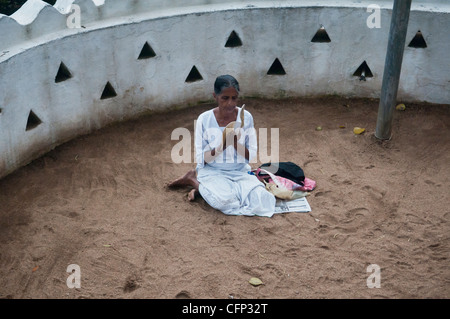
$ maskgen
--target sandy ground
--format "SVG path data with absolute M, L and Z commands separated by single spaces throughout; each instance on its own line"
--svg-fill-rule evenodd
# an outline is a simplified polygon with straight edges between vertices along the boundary
M 396 111 L 393 126 L 393 138 L 389 141 L 379 141 L 374 136 L 378 106 L 377 100 L 330 97 L 321 99 L 266 100 L 241 99 L 254 117 L 257 128 L 280 128 L 280 161 L 294 161 L 303 168 L 307 177 L 315 180 L 318 186 L 308 197 L 312 212 L 279 214 L 271 218 L 227 216 L 209 207 L 201 198 L 192 203 L 187 200 L 188 189 L 168 190 L 163 185 L 192 168 L 194 164 L 174 164 L 170 156 L 172 148 L 178 141 L 171 141 L 171 131 L 180 126 L 193 130 L 193 120 L 202 112 L 215 105 L 206 104 L 165 114 L 156 114 L 106 128 L 67 143 L 0 181 L 0 298 L 317 298 L 450 298 L 450 210 L 449 206 L 450 170 L 450 105 L 408 105 L 406 111 Z M 81 288 L 69 289 L 66 283 L 69 264 L 79 264 L 81 272 Z M 366 270 L 371 263 L 380 266 L 380 288 L 367 288 L 367 278 L 372 274 Z M 265 284 L 254 288 L 248 282 L 251 277 L 259 277 Z M 363 135 L 354 135 L 352 129 L 356 126 L 367 128 Z M 320 124 L 322 131 L 314 130 Z

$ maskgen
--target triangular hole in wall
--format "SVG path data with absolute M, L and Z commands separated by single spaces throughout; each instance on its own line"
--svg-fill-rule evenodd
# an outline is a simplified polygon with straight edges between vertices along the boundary
M 281 63 L 278 58 L 276 58 L 273 63 L 269 69 L 267 73 L 269 75 L 285 75 L 286 73 Z
M 151 58 L 156 56 L 156 54 L 150 45 L 146 42 L 143 47 L 138 58 L 139 59 L 146 59 Z
M 318 29 L 318 30 L 314 36 L 311 40 L 311 42 L 323 43 L 330 42 L 331 42 L 331 40 L 328 34 L 323 26 L 322 27 Z
M 185 81 L 186 82 L 193 82 L 203 80 L 202 76 L 201 75 L 195 65 L 194 65 L 191 70 Z
M 233 30 L 230 35 L 225 45 L 225 47 L 235 47 L 242 46 L 242 42 L 240 38 L 237 33 Z
M 115 90 L 111 84 L 109 83 L 111 82 L 107 82 L 101 96 L 101 99 L 106 99 L 111 98 L 117 96 L 117 94 Z
M 71 78 L 72 76 L 71 72 L 69 70 L 63 62 L 61 62 L 61 63 L 56 76 L 55 79 L 55 83 L 61 82 L 67 80 Z
M 408 47 L 419 48 L 426 48 L 427 46 L 421 31 L 419 29 L 409 44 Z
M 353 76 L 357 76 L 360 77 L 360 80 L 364 80 L 365 82 L 365 78 L 369 77 L 373 77 L 373 75 L 366 61 L 364 61 L 357 69 L 353 74 Z
M 26 127 L 26 131 L 28 131 L 35 128 L 42 123 L 42 122 L 36 114 L 31 110 L 30 111 L 27 121 Z

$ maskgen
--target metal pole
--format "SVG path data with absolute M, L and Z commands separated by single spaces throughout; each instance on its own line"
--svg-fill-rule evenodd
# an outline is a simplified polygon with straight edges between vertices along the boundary
M 394 0 L 394 4 L 392 13 L 386 57 L 379 105 L 376 129 L 375 136 L 379 139 L 390 139 L 393 116 L 393 112 L 395 107 L 403 56 L 410 10 L 411 0 Z

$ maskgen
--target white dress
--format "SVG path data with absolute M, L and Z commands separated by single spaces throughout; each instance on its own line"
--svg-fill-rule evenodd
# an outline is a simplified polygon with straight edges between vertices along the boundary
M 264 186 L 255 176 L 248 173 L 251 169 L 248 161 L 235 150 L 233 146 L 228 147 L 210 163 L 204 163 L 204 153 L 220 145 L 224 127 L 219 126 L 212 109 L 199 115 L 195 125 L 195 145 L 197 178 L 199 182 L 199 191 L 204 200 L 212 207 L 228 215 L 266 216 L 271 217 L 275 211 L 276 198 L 266 190 Z M 249 150 L 249 161 L 256 161 L 257 147 L 257 139 L 252 114 L 244 110 L 244 127 L 239 142 Z M 237 119 L 237 127 L 240 127 L 240 113 L 242 109 L 240 107 Z

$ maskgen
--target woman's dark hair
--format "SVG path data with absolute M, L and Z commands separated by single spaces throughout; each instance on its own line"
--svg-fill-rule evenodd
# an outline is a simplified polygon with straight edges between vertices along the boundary
M 221 94 L 223 90 L 223 89 L 231 87 L 235 88 L 239 93 L 239 84 L 238 82 L 233 76 L 229 75 L 221 75 L 216 78 L 214 85 L 214 90 L 215 94 Z

